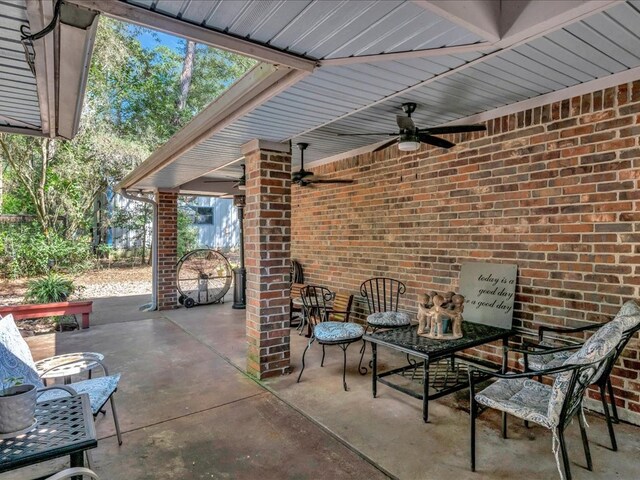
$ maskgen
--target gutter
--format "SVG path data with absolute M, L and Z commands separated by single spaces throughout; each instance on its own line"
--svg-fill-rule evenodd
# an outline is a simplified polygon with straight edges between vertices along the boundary
M 152 224 L 152 298 L 150 306 L 144 310 L 147 311 L 157 311 L 158 264 L 158 248 L 157 250 L 159 235 L 157 226 L 158 224 L 158 209 L 157 202 L 148 198 L 142 196 L 134 195 L 126 191 L 123 187 L 119 192 L 123 197 L 130 200 L 144 202 L 152 205 L 153 209 Z

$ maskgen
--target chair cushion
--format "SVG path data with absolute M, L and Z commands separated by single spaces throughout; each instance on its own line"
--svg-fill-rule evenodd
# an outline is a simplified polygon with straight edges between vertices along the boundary
M 410 325 L 410 318 L 408 314 L 401 312 L 394 312 L 390 311 L 388 312 L 378 312 L 371 314 L 367 317 L 367 323 L 372 326 L 379 327 L 397 327 Z
M 116 375 L 105 376 L 77 382 L 67 385 L 69 387 L 73 389 L 79 394 L 87 393 L 89 397 L 92 411 L 95 416 L 98 412 L 117 388 L 121 374 L 114 374 Z M 38 397 L 39 402 L 61 397 L 68 396 L 68 393 L 62 390 L 48 390 Z
M 29 347 L 27 343 L 21 335 L 11 314 L 0 319 L 0 382 L 10 378 L 20 378 L 22 383 L 35 385 L 37 388 L 44 386 L 38 375 Z
M 601 361 L 615 348 L 622 338 L 623 329 L 621 323 L 612 321 L 599 328 L 584 344 L 578 351 L 574 353 L 565 361 L 563 365 L 583 365 Z M 562 406 L 568 393 L 568 389 L 573 372 L 567 371 L 556 375 L 549 401 L 549 409 L 547 415 L 552 425 L 556 427 L 559 423 Z M 589 385 L 597 381 L 603 370 L 604 364 L 594 366 L 581 373 L 580 384 Z
M 360 325 L 352 323 L 335 322 L 331 321 L 325 321 L 317 324 L 314 328 L 314 335 L 317 340 L 321 342 L 336 342 L 352 340 L 360 338 L 364 335 L 364 328 Z
M 474 396 L 476 401 L 481 404 L 539 424 L 548 428 L 552 428 L 547 417 L 548 406 L 551 393 L 551 387 L 529 379 L 515 378 L 517 379 L 500 379 Z
M 625 332 L 632 329 L 636 327 L 640 324 L 640 306 L 633 300 L 629 300 L 623 305 L 618 313 L 613 320 L 621 323 Z
M 558 367 L 563 365 L 567 358 L 568 358 L 576 351 L 574 350 L 569 351 L 557 352 L 549 354 L 528 354 L 528 369 L 534 371 Z M 559 347 L 548 342 L 540 342 L 540 345 L 552 348 L 556 348 Z M 518 358 L 518 363 L 524 368 L 524 357 Z

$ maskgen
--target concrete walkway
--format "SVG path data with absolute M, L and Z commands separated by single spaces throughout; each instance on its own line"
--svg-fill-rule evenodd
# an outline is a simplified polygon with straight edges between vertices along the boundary
M 79 350 L 103 352 L 112 371 L 124 373 L 117 398 L 125 444 L 118 448 L 110 412 L 98 418 L 99 447 L 92 452 L 94 467 L 105 479 L 307 479 L 374 478 L 431 479 L 558 479 L 549 432 L 541 428 L 526 429 L 512 420 L 507 441 L 500 437 L 498 415 L 484 414 L 478 426 L 478 474 L 468 470 L 468 421 L 466 391 L 432 403 L 430 424 L 421 422 L 420 402 L 380 385 L 378 399 L 371 398 L 371 377 L 357 374 L 358 346 L 349 348 L 348 393 L 341 390 L 341 350 L 328 348 L 324 369 L 320 367 L 321 347 L 312 346 L 302 381 L 296 385 L 300 357 L 307 340 L 292 329 L 292 363 L 296 374 L 270 380 L 261 385 L 245 376 L 244 312 L 232 310 L 229 304 L 155 313 L 142 320 L 132 298 L 103 300 L 96 305 L 99 320 L 87 331 L 34 337 L 29 339 L 35 358 Z M 602 418 L 588 414 L 595 472 L 586 471 L 577 425 L 570 427 L 568 442 L 574 479 L 638 479 L 640 470 L 640 430 L 632 425 L 618 425 L 616 430 L 621 451 L 614 453 L 607 449 L 608 439 Z M 65 462 L 53 462 L 0 476 L 1 480 L 34 478 L 61 468 Z M 400 360 L 382 351 L 382 362 L 390 367 Z M 115 312 L 113 321 L 109 323 L 109 312 Z

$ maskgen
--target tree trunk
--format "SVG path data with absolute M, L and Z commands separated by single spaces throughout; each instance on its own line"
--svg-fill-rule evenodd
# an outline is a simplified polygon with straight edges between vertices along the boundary
M 180 126 L 181 112 L 185 109 L 192 78 L 196 47 L 196 43 L 192 41 L 187 41 L 185 55 L 182 72 L 180 78 L 180 93 L 176 103 L 176 110 L 172 122 L 174 126 Z

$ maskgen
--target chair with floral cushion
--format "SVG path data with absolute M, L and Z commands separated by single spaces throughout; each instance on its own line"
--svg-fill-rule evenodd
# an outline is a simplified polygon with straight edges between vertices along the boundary
M 588 469 L 593 469 L 582 409 L 583 396 L 587 388 L 601 376 L 608 361 L 614 355 L 623 333 L 623 325 L 619 322 L 610 322 L 602 327 L 583 344 L 581 348 L 564 361 L 563 365 L 545 370 L 521 373 L 499 373 L 479 368 L 473 368 L 469 370 L 470 404 L 471 470 L 475 471 L 476 460 L 475 449 L 475 425 L 480 406 L 492 408 L 528 421 L 536 423 L 553 431 L 552 449 L 555 456 L 560 478 L 572 479 L 564 436 L 564 432 L 574 416 L 578 415 L 582 438 Z M 476 385 L 488 377 L 497 377 L 499 379 L 476 395 Z M 531 379 L 542 375 L 555 375 L 554 384 L 550 386 Z M 562 459 L 563 468 L 560 467 L 560 455 Z
M 608 361 L 602 375 L 595 382 L 599 389 L 603 409 L 613 450 L 617 451 L 617 444 L 613 424 L 619 422 L 614 392 L 610 377 L 611 373 L 618 359 L 626 347 L 631 338 L 640 330 L 640 306 L 633 300 L 628 300 L 621 308 L 613 320 L 623 324 L 623 334 L 614 354 Z M 559 348 L 545 337 L 545 333 L 549 332 L 557 334 L 571 334 L 598 329 L 602 324 L 597 324 L 576 328 L 561 328 L 546 326 L 539 327 L 537 344 L 527 344 L 527 349 L 520 351 L 523 355 L 519 360 L 525 371 L 537 371 L 556 367 L 562 365 L 573 352 L 581 347 L 583 343 L 570 340 L 561 340 L 566 345 Z
M 121 374 L 109 375 L 106 366 L 94 358 L 90 360 L 99 364 L 103 371 L 103 376 L 73 383 L 64 386 L 64 388 L 46 387 L 38 373 L 28 345 L 21 335 L 15 323 L 12 315 L 8 315 L 0 319 L 0 379 L 16 377 L 21 378 L 23 383 L 35 385 L 39 392 L 38 401 L 44 401 L 68 395 L 70 391 L 79 394 L 86 393 L 89 397 L 92 411 L 94 418 L 102 411 L 106 402 L 110 401 L 118 443 L 122 444 L 121 434 L 113 395 L 117 389 Z
M 323 366 L 325 355 L 325 346 L 339 345 L 343 352 L 343 388 L 347 392 L 346 373 L 346 352 L 349 345 L 362 339 L 365 329 L 360 325 L 348 322 L 348 314 L 343 321 L 335 321 L 329 320 L 331 309 L 328 304 L 333 298 L 333 293 L 324 287 L 310 285 L 303 288 L 301 294 L 305 310 L 312 329 L 308 343 L 304 350 L 302 358 L 302 367 L 297 380 L 299 383 L 305 367 L 305 354 L 315 340 L 323 347 L 321 366 Z M 361 366 L 363 355 L 360 357 L 359 372 L 363 372 Z

